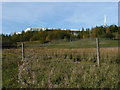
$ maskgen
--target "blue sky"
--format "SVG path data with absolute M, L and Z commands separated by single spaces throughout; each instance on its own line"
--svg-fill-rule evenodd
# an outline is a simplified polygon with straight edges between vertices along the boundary
M 88 28 L 89 28 L 102 25 L 104 24 L 104 15 L 108 16 L 107 17 L 107 24 L 110 25 L 114 24 L 118 25 L 118 3 L 116 2 L 33 2 L 6 2 L 2 3 L 2 32 L 8 34 L 15 32 L 19 32 L 29 27 L 40 28 L 60 28 L 75 29 Z

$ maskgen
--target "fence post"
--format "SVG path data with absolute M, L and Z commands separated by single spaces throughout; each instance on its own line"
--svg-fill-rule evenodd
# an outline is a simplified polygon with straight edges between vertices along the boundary
M 22 43 L 22 62 L 24 59 L 24 43 Z
M 100 53 L 99 42 L 99 38 L 96 38 L 97 51 L 97 65 L 100 66 Z

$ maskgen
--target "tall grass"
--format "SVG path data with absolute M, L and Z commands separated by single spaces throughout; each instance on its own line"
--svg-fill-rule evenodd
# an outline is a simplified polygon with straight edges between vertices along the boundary
M 34 88 L 117 88 L 119 83 L 120 83 L 119 76 L 119 70 L 118 66 L 120 62 L 119 60 L 118 53 L 118 48 L 101 48 L 100 51 L 100 57 L 101 55 L 100 62 L 100 66 L 99 68 L 96 64 L 96 48 L 73 49 L 56 49 L 38 48 L 26 48 L 25 51 L 25 61 L 21 62 L 21 50 L 19 49 L 9 49 L 3 50 L 3 87 L 11 87 L 15 88 L 18 87 L 22 87 L 27 88 L 25 87 Z M 20 74 L 22 78 L 21 79 L 24 84 L 20 83 L 18 78 L 19 74 Z M 21 65 L 24 65 L 22 70 L 21 68 L 22 73 L 21 74 L 19 70 Z M 25 69 L 29 67 L 29 72 Z

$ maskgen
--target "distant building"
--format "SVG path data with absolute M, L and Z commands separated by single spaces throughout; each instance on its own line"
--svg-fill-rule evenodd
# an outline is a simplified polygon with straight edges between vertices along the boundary
M 43 30 L 41 31 L 50 30 L 56 30 L 56 28 L 28 28 L 24 30 L 25 32 L 30 31 L 40 31 Z M 63 28 L 60 30 L 70 30 L 73 35 L 78 36 L 79 34 L 79 30 L 77 29 L 63 29 Z M 21 34 L 23 32 L 16 32 L 16 34 Z
M 21 34 L 23 32 L 15 32 L 15 34 Z
M 80 31 L 71 31 L 72 34 L 76 36 L 78 36 Z
M 27 28 L 26 30 L 25 28 L 25 32 L 30 31 L 38 31 L 43 30 L 43 31 L 47 29 L 45 28 Z

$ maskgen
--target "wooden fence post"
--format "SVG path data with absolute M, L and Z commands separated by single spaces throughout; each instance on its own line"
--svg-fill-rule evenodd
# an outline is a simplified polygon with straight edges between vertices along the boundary
M 100 66 L 100 53 L 99 42 L 99 38 L 96 38 L 97 51 L 97 65 Z
M 24 59 L 24 43 L 22 43 L 22 62 Z

